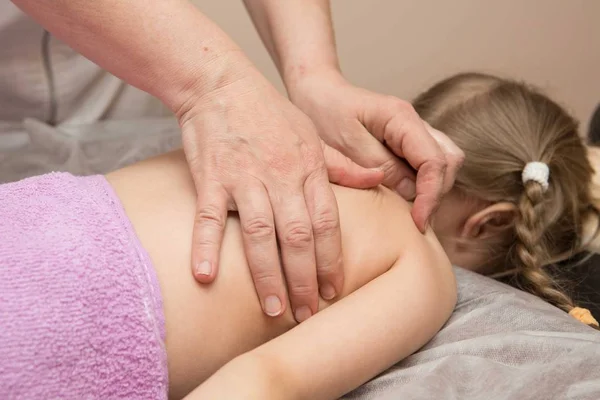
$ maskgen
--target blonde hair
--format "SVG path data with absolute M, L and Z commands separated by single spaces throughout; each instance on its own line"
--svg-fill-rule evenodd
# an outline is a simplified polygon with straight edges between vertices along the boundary
M 425 121 L 448 135 L 466 154 L 465 162 L 457 177 L 456 188 L 465 195 L 491 203 L 510 202 L 516 206 L 517 212 L 511 229 L 488 246 L 489 260 L 485 268 L 497 271 L 516 266 L 515 285 L 536 295 L 567 312 L 574 311 L 575 306 L 572 300 L 561 288 L 550 272 L 548 267 L 568 258 L 582 250 L 582 224 L 593 209 L 590 187 L 593 171 L 587 157 L 586 148 L 577 132 L 578 124 L 563 108 L 533 88 L 523 83 L 478 73 L 465 73 L 443 80 L 416 98 L 413 106 Z M 537 181 L 522 182 L 521 174 L 526 163 L 540 160 L 550 168 L 550 184 L 546 192 Z

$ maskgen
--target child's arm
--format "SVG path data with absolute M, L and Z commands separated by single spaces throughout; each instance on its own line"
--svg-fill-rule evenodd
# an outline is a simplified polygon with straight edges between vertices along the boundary
M 286 399 L 334 399 L 352 390 L 417 350 L 433 337 L 450 315 L 456 300 L 456 287 L 450 264 L 436 239 L 429 233 L 426 238 L 420 235 L 407 235 L 413 239 L 402 244 L 406 250 L 390 270 L 350 295 L 279 337 L 231 361 L 188 396 L 189 400 L 204 398 Z

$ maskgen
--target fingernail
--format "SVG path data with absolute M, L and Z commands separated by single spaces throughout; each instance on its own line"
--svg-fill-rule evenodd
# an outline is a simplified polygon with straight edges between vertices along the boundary
M 299 308 L 294 312 L 295 319 L 300 323 L 306 320 L 311 317 L 312 313 L 309 307 L 307 306 L 303 306 Z
M 412 179 L 408 178 L 403 178 L 400 182 L 396 187 L 396 191 L 404 198 L 407 200 L 414 200 L 416 193 L 416 187 L 415 183 Z
M 278 297 L 274 295 L 270 295 L 265 299 L 264 303 L 265 313 L 270 316 L 277 316 L 281 313 L 282 305 L 282 304 Z
M 320 287 L 320 293 L 323 299 L 328 300 L 329 300 L 333 299 L 336 295 L 336 293 L 334 288 L 330 283 L 326 283 Z
M 196 274 L 199 275 L 204 275 L 208 276 L 212 273 L 212 268 L 210 262 L 206 261 L 202 261 L 201 263 L 197 264 L 196 269 Z

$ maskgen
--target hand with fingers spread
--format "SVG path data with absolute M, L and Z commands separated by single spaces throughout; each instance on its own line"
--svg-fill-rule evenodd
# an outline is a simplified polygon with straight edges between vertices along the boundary
M 422 121 L 410 104 L 400 99 L 371 92 L 351 85 L 335 70 L 307 75 L 287 86 L 291 99 L 301 109 L 312 118 L 325 142 L 362 166 L 381 168 L 385 174 L 384 184 L 414 203 L 412 214 L 417 226 L 424 231 L 431 216 L 439 204 L 442 196 L 452 188 L 457 173 L 464 159 L 464 153 L 445 135 Z
M 301 322 L 317 311 L 319 288 L 323 297 L 332 298 L 342 290 L 341 242 L 337 206 L 329 181 L 360 188 L 379 185 L 384 173 L 360 167 L 323 144 L 309 118 L 273 88 L 251 63 L 236 44 L 190 2 L 177 0 L 153 2 L 130 0 L 126 2 L 73 0 L 48 3 L 31 0 L 17 0 L 16 4 L 51 32 L 90 59 L 125 81 L 159 98 L 177 117 L 182 129 L 184 147 L 198 195 L 191 264 L 196 278 L 200 283 L 210 283 L 217 277 L 219 256 L 227 211 L 238 210 L 241 221 L 245 250 L 260 302 L 266 314 L 273 316 L 282 315 L 289 302 L 297 319 Z M 261 2 L 254 7 L 274 5 L 278 7 L 285 2 Z M 311 4 L 300 2 L 295 4 L 303 7 Z
M 238 210 L 246 255 L 264 312 L 271 316 L 279 316 L 285 309 L 288 294 L 295 317 L 300 323 L 318 310 L 318 287 L 323 298 L 331 299 L 341 292 L 343 281 L 341 242 L 337 206 L 329 181 L 356 187 L 371 187 L 380 183 L 383 177 L 382 171 L 363 169 L 327 146 L 320 140 L 310 119 L 276 91 L 260 74 L 249 72 L 246 76 L 225 86 L 214 95 L 206 95 L 180 118 L 186 155 L 198 194 L 193 244 L 192 264 L 196 278 L 201 282 L 210 282 L 216 277 L 219 260 L 219 252 L 228 210 Z M 281 252 L 281 267 L 277 243 Z M 283 274 L 287 280 L 287 295 Z

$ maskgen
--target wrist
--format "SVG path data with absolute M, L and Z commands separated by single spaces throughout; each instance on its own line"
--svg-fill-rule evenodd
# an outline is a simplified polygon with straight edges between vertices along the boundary
M 324 92 L 331 92 L 331 89 L 349 84 L 339 69 L 331 68 L 324 68 L 307 71 L 286 83 L 286 88 L 291 102 L 304 111 L 304 107 L 320 99 L 318 98 L 323 96 Z
M 157 95 L 175 115 L 179 120 L 205 99 L 231 85 L 242 80 L 250 74 L 253 68 L 251 63 L 240 49 L 227 49 L 206 58 L 195 66 L 189 67 L 185 73 L 174 73 L 169 80 L 169 72 L 165 73 L 166 77 L 162 92 L 159 88 Z M 179 69 L 185 68 L 179 65 Z M 203 51 L 206 47 L 198 51 Z
M 307 66 L 300 64 L 293 65 L 288 67 L 283 70 L 282 76 L 284 84 L 289 95 L 292 97 L 298 92 L 302 92 L 306 85 L 306 82 L 315 80 L 316 79 L 326 79 L 333 82 L 345 80 L 338 65 L 336 64 L 328 63 L 324 64 Z

